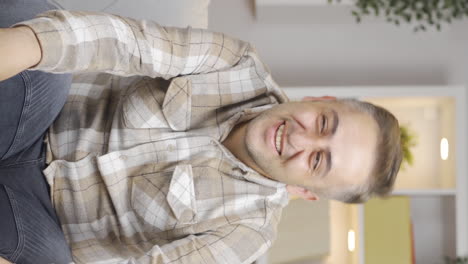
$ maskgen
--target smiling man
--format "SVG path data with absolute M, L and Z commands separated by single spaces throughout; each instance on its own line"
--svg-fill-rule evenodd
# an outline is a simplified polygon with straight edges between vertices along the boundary
M 101 13 L 54 10 L 30 19 L 35 12 L 51 9 L 41 0 L 27 2 L 8 0 L 6 7 L 0 10 L 0 88 L 1 109 L 0 136 L 0 258 L 17 263 L 251 263 L 264 253 L 274 241 L 278 222 L 291 194 L 310 200 L 322 198 L 350 202 L 362 202 L 373 196 L 387 195 L 391 191 L 401 160 L 398 122 L 388 111 L 370 104 L 353 100 L 338 100 L 328 97 L 308 98 L 292 103 L 274 81 L 269 71 L 250 44 L 221 34 L 199 29 L 163 27 L 152 21 L 142 21 Z
M 388 194 L 393 184 L 401 162 L 401 154 L 398 123 L 394 116 L 384 109 L 369 103 L 348 99 L 336 100 L 331 97 L 314 98 L 306 97 L 302 101 L 282 104 L 264 112 L 254 119 L 239 125 L 232 132 L 224 143 L 243 162 L 266 177 L 287 184 L 288 192 L 307 200 L 315 200 L 320 197 L 353 203 L 366 201 L 370 196 Z

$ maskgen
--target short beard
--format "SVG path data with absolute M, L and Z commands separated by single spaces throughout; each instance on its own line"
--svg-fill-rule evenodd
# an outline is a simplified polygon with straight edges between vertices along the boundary
M 268 164 L 268 160 L 262 157 L 264 157 L 261 152 L 254 148 L 252 144 L 248 144 L 248 140 L 244 140 L 243 143 L 247 153 L 253 162 L 261 171 L 265 173 L 266 174 L 262 176 L 268 177 L 267 178 L 275 180 L 275 179 L 271 177 L 271 171 L 269 171 L 267 166 L 263 166 L 264 164 Z M 247 131 L 250 131 L 249 130 L 249 128 L 252 123 L 247 124 Z M 263 174 L 261 172 L 257 171 L 259 174 Z M 245 137 L 248 137 L 248 132 L 247 133 Z

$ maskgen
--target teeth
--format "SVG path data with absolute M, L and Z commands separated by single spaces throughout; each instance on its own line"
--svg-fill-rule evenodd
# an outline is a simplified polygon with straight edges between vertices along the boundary
M 281 153 L 281 140 L 283 132 L 284 127 L 284 123 L 283 125 L 281 125 L 278 129 L 276 137 L 275 145 L 278 152 L 279 153 Z

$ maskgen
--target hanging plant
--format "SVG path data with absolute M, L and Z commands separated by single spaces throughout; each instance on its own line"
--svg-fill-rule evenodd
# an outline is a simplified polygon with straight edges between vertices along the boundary
M 436 27 L 439 32 L 441 29 L 441 23 L 445 22 L 450 23 L 454 20 L 461 19 L 465 16 L 468 16 L 468 1 L 464 0 L 355 0 L 357 9 L 352 11 L 352 15 L 355 16 L 357 24 L 361 22 L 363 16 L 370 14 L 373 9 L 375 16 L 379 16 L 380 13 L 385 13 L 386 19 L 388 22 L 393 23 L 398 26 L 403 22 L 409 23 L 416 20 L 419 22 L 414 29 L 414 33 L 421 30 L 426 31 L 427 27 Z M 341 0 L 327 0 L 330 4 L 334 1 L 341 2 Z

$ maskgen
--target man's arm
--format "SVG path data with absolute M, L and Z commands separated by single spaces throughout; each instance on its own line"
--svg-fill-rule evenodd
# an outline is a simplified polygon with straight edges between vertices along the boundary
M 104 13 L 56 10 L 43 13 L 34 19 L 18 23 L 13 26 L 26 25 L 32 28 L 40 43 L 42 50 L 42 58 L 40 62 L 34 69 L 52 72 L 105 72 L 125 76 L 136 75 L 169 78 L 181 75 L 204 73 L 226 69 L 235 65 L 251 50 L 248 43 L 221 34 L 200 29 L 163 27 L 152 21 L 141 21 Z
M 37 40 L 33 31 L 29 27 L 21 26 L 22 27 L 10 28 L 0 28 L 0 81 L 7 79 L 35 65 L 40 61 L 41 55 L 41 51 L 38 40 Z

